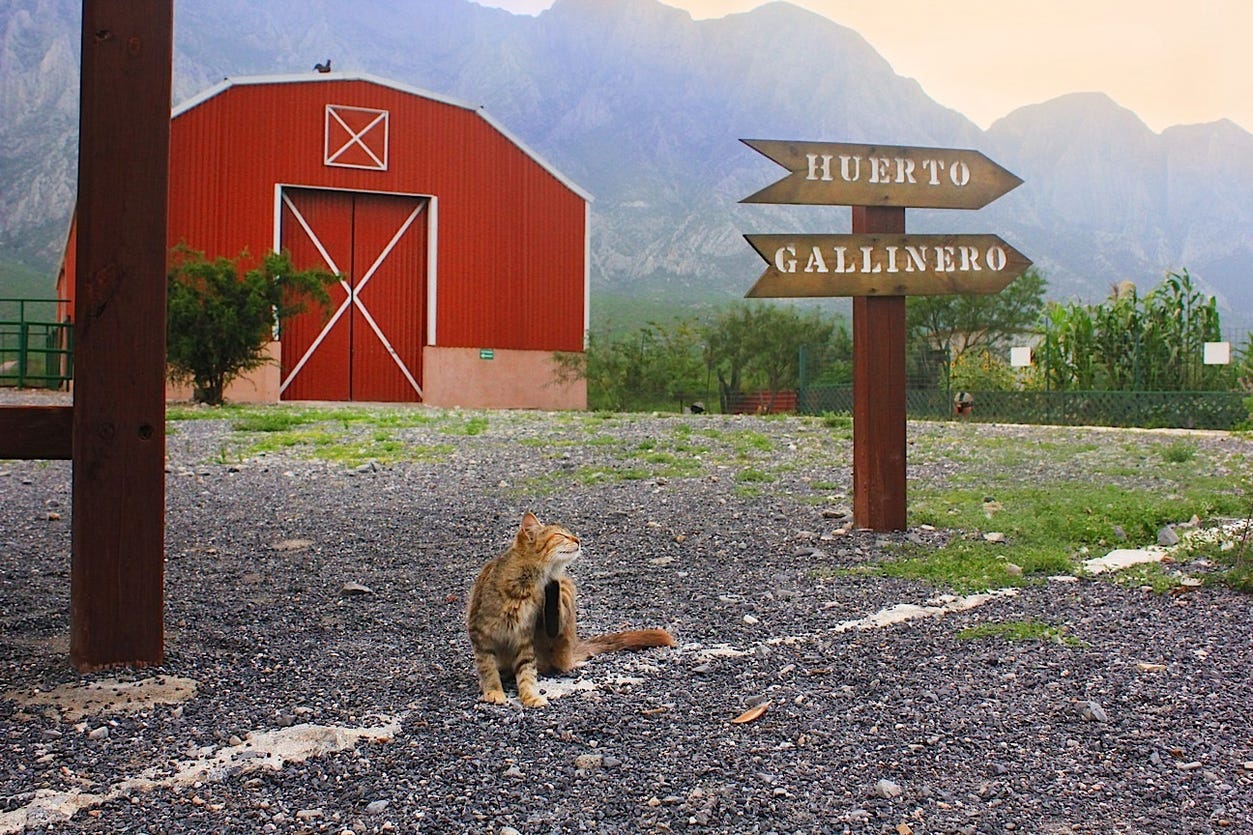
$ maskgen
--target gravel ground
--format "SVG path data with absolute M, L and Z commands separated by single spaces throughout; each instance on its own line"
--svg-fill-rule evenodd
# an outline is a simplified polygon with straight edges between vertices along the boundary
M 1253 832 L 1253 608 L 1248 597 L 1218 588 L 1164 596 L 1098 579 L 1056 580 L 978 599 L 948 600 L 944 615 L 862 630 L 851 623 L 899 603 L 940 605 L 924 583 L 822 571 L 882 559 L 893 540 L 940 541 L 950 534 L 925 528 L 886 536 L 852 530 L 833 512 L 850 486 L 850 442 L 816 420 L 718 416 L 598 418 L 530 413 L 456 414 L 424 411 L 431 423 L 391 429 L 412 460 L 383 464 L 303 458 L 297 448 L 259 453 L 223 419 L 177 421 L 167 438 L 167 658 L 161 668 L 77 676 L 68 666 L 70 468 L 67 462 L 0 461 L 0 833 L 518 832 L 1186 833 Z M 463 622 L 466 592 L 480 565 L 503 548 L 526 509 L 579 533 L 586 556 L 570 570 L 579 582 L 584 632 L 662 625 L 675 633 L 679 648 L 594 658 L 575 678 L 544 680 L 553 702 L 544 710 L 481 705 Z M 910 424 L 911 443 L 953 432 L 955 448 L 995 437 L 1103 444 L 1100 430 Z M 1081 644 L 958 639 L 968 625 L 1031 619 L 1063 625 Z M 623 462 L 621 452 L 679 436 L 693 441 L 669 456 Z M 921 455 L 910 461 L 910 480 L 943 480 L 953 460 Z M 1195 442 L 1249 455 L 1253 441 L 1210 433 Z M 774 479 L 747 483 L 736 462 L 752 456 Z M 670 474 L 623 478 L 630 465 Z M 758 704 L 768 707 L 753 721 L 731 722 Z

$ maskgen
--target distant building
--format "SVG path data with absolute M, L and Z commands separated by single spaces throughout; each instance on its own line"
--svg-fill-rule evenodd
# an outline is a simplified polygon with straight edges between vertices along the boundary
M 229 388 L 227 399 L 423 402 L 435 406 L 548 408 L 586 408 L 585 383 L 555 383 L 553 353 L 583 351 L 588 324 L 588 196 L 477 108 L 375 77 L 334 73 L 230 79 L 175 108 L 171 130 L 169 243 L 233 259 L 246 250 L 255 263 L 268 250 L 289 250 L 298 268 L 323 268 L 344 276 L 332 290 L 331 316 L 309 311 L 285 324 L 274 352 L 278 362 Z M 74 228 L 57 290 L 64 299 L 74 295 Z

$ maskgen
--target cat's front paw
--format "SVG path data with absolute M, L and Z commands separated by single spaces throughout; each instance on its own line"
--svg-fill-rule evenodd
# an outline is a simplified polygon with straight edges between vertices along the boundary
M 507 704 L 507 698 L 502 690 L 487 691 L 482 695 L 482 700 L 489 703 L 499 705 Z
M 526 694 L 520 696 L 523 705 L 527 707 L 543 707 L 549 704 L 548 698 L 540 694 L 537 693 L 533 694 Z

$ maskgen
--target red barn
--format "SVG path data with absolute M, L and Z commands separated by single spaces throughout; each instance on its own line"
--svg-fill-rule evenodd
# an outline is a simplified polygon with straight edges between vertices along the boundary
M 423 402 L 441 406 L 551 408 L 585 408 L 585 384 L 555 384 L 553 352 L 582 352 L 588 324 L 588 196 L 477 108 L 413 88 L 365 75 L 314 74 L 230 79 L 175 108 L 171 131 L 169 241 L 218 257 L 287 249 L 298 268 L 320 267 L 343 276 L 333 289 L 331 314 L 305 313 L 282 326 L 276 394 L 267 394 L 265 382 L 250 381 L 261 399 Z

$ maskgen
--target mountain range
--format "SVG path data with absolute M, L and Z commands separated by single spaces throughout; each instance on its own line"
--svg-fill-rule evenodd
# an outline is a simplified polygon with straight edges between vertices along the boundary
M 1204 292 L 1217 296 L 1227 335 L 1238 340 L 1253 322 L 1253 135 L 1228 121 L 1151 131 L 1136 115 L 1100 93 L 1074 94 L 1016 110 L 983 131 L 966 117 L 931 100 L 916 81 L 899 75 L 857 32 L 783 1 L 747 12 L 703 21 L 654 0 L 559 0 L 539 16 L 522 16 L 460 0 L 197 0 L 176 5 L 174 80 L 175 104 L 228 77 L 312 71 L 313 64 L 331 57 L 337 70 L 366 72 L 478 105 L 592 195 L 591 263 L 593 293 L 680 303 L 742 296 L 761 272 L 762 262 L 741 237 L 743 233 L 849 231 L 847 208 L 749 205 L 737 201 L 787 173 L 737 140 L 742 138 L 835 141 L 980 150 L 1026 182 L 981 211 L 908 210 L 908 229 L 917 232 L 996 232 L 1041 267 L 1053 299 L 1097 301 L 1118 281 L 1132 280 L 1145 292 L 1171 271 L 1187 268 Z M 0 270 L 0 297 L 24 270 L 50 285 L 75 195 L 80 2 L 74 0 L 0 0 Z

